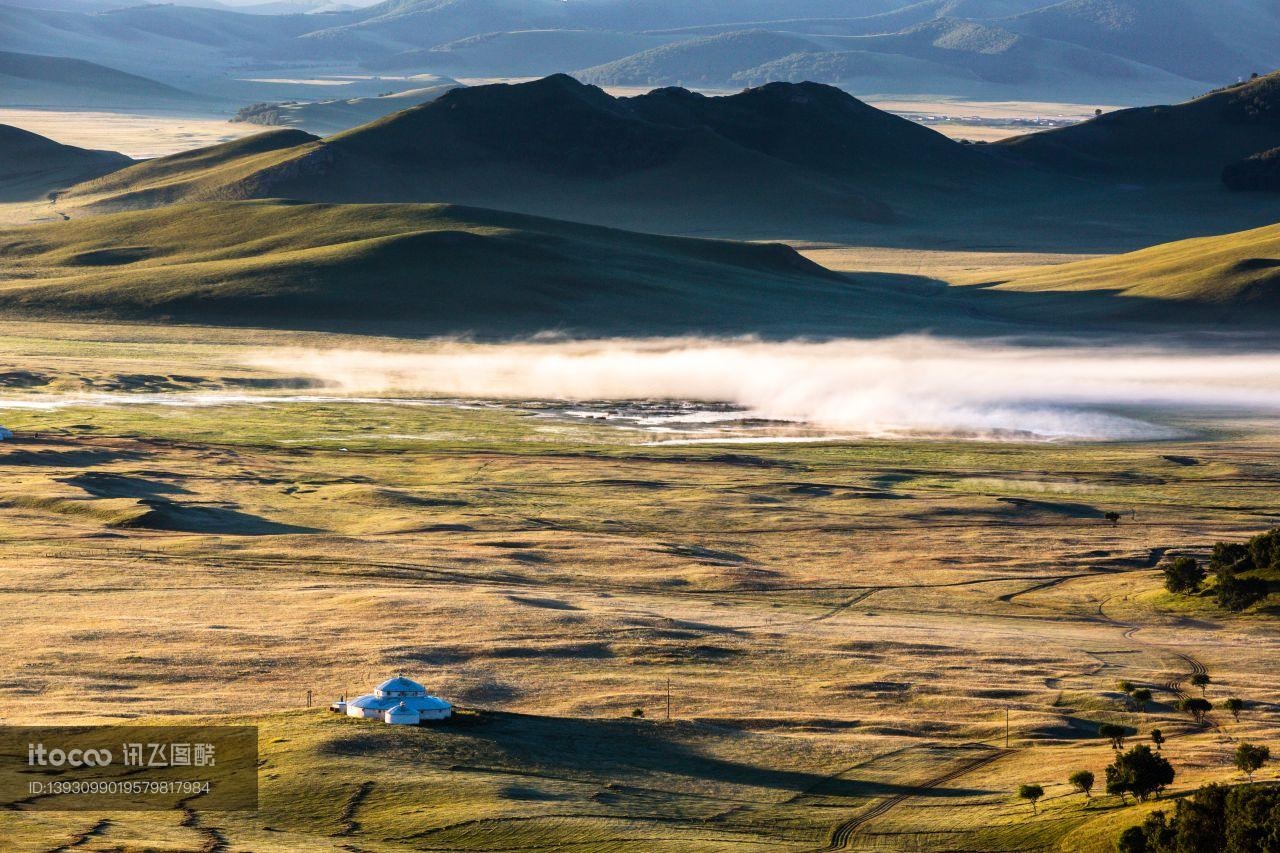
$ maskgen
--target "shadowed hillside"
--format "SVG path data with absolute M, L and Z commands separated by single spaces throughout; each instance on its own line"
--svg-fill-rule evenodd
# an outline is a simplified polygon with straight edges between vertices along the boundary
M 1006 140 L 989 147 L 994 151 L 1050 169 L 1102 178 L 1145 179 L 1216 180 L 1226 166 L 1251 155 L 1280 146 L 1280 71 L 1173 106 L 1155 106 L 1116 111 L 1078 125 Z
M 40 135 L 6 125 L 0 125 L 0 200 L 7 201 L 40 199 L 53 190 L 122 168 L 132 162 L 129 158 L 117 152 L 89 150 L 61 144 Z

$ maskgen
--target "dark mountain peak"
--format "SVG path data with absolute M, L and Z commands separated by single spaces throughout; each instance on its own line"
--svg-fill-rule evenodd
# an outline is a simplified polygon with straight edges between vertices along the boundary
M 438 99 L 334 137 L 328 144 L 365 155 L 417 161 L 429 160 L 518 164 L 548 173 L 590 178 L 609 177 L 651 167 L 670 159 L 683 142 L 675 128 L 653 126 L 639 119 L 625 104 L 597 87 L 583 84 L 568 75 L 558 74 L 526 83 L 485 85 L 453 90 Z
M 744 101 L 753 100 L 806 107 L 826 108 L 855 106 L 868 111 L 873 109 L 847 92 L 835 86 L 809 81 L 795 83 L 785 82 L 770 82 L 760 86 L 747 89 L 731 97 Z
M 433 103 L 421 105 L 416 111 L 427 111 L 434 107 L 439 110 L 474 109 L 486 110 L 490 109 L 505 110 L 518 105 L 541 108 L 570 107 L 577 109 L 586 108 L 617 112 L 618 101 L 597 86 L 585 84 L 566 74 L 558 73 L 540 79 L 514 84 L 493 84 L 460 88 L 450 91 Z
M 130 158 L 117 152 L 85 149 L 63 144 L 35 133 L 12 126 L 0 124 L 0 200 L 19 200 L 43 196 L 46 191 L 65 186 L 123 168 L 133 162 Z M 11 185 L 13 181 L 22 182 L 22 187 Z

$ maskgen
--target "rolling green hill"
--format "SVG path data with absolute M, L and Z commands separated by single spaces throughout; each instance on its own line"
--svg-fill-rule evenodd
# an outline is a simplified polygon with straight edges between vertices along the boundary
M 1280 311 L 1280 224 L 1238 233 L 1193 239 L 1158 246 L 1127 254 L 1049 267 L 1026 268 L 1007 275 L 972 277 L 961 283 L 1009 292 L 1048 295 L 1072 294 L 1099 298 L 1078 301 L 1085 313 L 1134 318 L 1163 319 L 1177 315 L 1206 324 L 1219 322 L 1272 323 Z M 1031 299 L 1025 306 L 1033 312 L 1043 307 Z
M 0 125 L 0 201 L 23 201 L 43 198 L 51 191 L 122 168 L 133 162 L 127 156 L 115 152 L 91 150 L 61 144 L 40 135 L 7 125 Z
M 0 311 L 10 315 L 116 319 L 291 328 L 378 330 L 417 334 L 525 335 L 551 329 L 607 334 L 719 332 L 767 329 L 792 333 L 899 329 L 905 317 L 929 315 L 927 299 L 845 279 L 776 244 L 747 244 L 644 235 L 498 212 L 442 205 L 314 205 L 259 201 L 190 205 L 80 219 L 0 233 Z

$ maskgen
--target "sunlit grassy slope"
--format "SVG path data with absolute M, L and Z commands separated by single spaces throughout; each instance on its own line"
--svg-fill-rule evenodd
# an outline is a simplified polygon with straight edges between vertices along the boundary
M 962 283 L 987 285 L 1002 290 L 1026 292 L 1061 292 L 1105 294 L 1131 300 L 1131 310 L 1160 312 L 1191 307 L 1210 311 L 1204 319 L 1222 318 L 1247 319 L 1261 312 L 1264 316 L 1280 308 L 1280 224 L 1233 234 L 1192 239 L 1154 247 L 1136 252 L 1055 266 L 1030 268 L 997 275 L 985 274 L 969 277 Z
M 316 141 L 316 137 L 296 129 L 269 130 L 248 137 L 142 162 L 75 187 L 66 194 L 68 198 L 110 196 L 116 209 L 141 208 L 183 201 L 195 201 L 213 198 L 243 198 L 248 196 L 253 183 L 251 176 L 258 171 L 298 155 L 299 147 Z

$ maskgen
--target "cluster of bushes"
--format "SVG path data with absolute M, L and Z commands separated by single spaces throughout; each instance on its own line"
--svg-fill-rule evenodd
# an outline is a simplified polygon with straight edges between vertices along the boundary
M 281 122 L 280 110 L 282 106 L 291 105 L 297 102 L 290 101 L 282 103 L 258 103 L 240 108 L 230 122 L 245 122 L 258 124 L 266 126 L 278 126 Z
M 1280 192 L 1280 147 L 1260 152 L 1230 164 L 1224 168 L 1221 178 L 1226 187 L 1234 191 L 1249 191 Z
M 1232 123 L 1280 127 L 1280 75 L 1271 74 L 1261 78 L 1255 74 L 1251 79 L 1251 84 L 1246 87 L 1232 87 L 1241 90 L 1226 100 L 1224 118 Z
M 1245 543 L 1220 542 L 1214 545 L 1207 569 L 1192 557 L 1181 557 L 1168 564 L 1164 569 L 1166 589 L 1173 593 L 1199 594 L 1210 572 L 1216 577 L 1212 592 L 1216 603 L 1227 611 L 1240 612 L 1266 598 L 1271 590 L 1267 579 L 1250 573 L 1280 571 L 1280 527 L 1251 538 Z
M 1210 785 L 1201 788 L 1189 798 L 1178 801 L 1172 818 L 1162 811 L 1153 812 L 1143 824 L 1126 829 L 1119 838 L 1117 846 L 1121 853 L 1203 853 L 1208 850 L 1226 853 L 1269 853 L 1280 849 L 1280 786 L 1248 784 L 1234 787 Z

